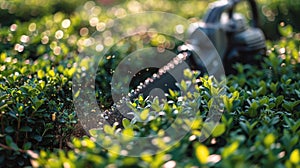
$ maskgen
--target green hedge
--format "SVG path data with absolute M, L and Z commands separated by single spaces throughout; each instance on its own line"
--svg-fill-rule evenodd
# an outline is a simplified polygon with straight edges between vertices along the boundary
M 268 55 L 262 64 L 262 68 L 258 70 L 258 67 L 251 65 L 245 65 L 237 64 L 236 67 L 238 71 L 237 75 L 228 77 L 226 95 L 222 97 L 225 110 L 220 123 L 213 132 L 212 136 L 206 141 L 200 144 L 199 139 L 201 134 L 200 129 L 207 126 L 200 116 L 206 115 L 213 95 L 216 89 L 211 78 L 206 77 L 202 78 L 203 86 L 197 89 L 199 94 L 194 94 L 189 97 L 184 97 L 184 104 L 181 102 L 171 102 L 162 104 L 157 106 L 157 102 L 150 102 L 140 99 L 134 103 L 143 116 L 144 110 L 149 108 L 148 104 L 153 108 L 165 112 L 165 116 L 152 120 L 146 124 L 136 123 L 127 123 L 122 133 L 127 135 L 129 130 L 133 131 L 135 136 L 147 135 L 152 132 L 154 134 L 163 130 L 174 118 L 174 111 L 185 111 L 185 104 L 196 103 L 201 109 L 195 114 L 200 117 L 195 122 L 190 133 L 175 146 L 154 156 L 145 153 L 139 158 L 116 155 L 114 152 L 119 152 L 120 147 L 116 144 L 111 144 L 114 150 L 106 150 L 97 143 L 105 141 L 105 137 L 100 136 L 93 140 L 87 137 L 83 139 L 73 139 L 72 144 L 72 150 L 67 152 L 60 150 L 53 152 L 41 151 L 38 158 L 31 162 L 36 165 L 55 167 L 65 166 L 94 167 L 110 166 L 117 167 L 129 167 L 133 166 L 142 167 L 158 167 L 175 164 L 179 167 L 188 167 L 204 165 L 218 167 L 266 167 L 270 166 L 277 167 L 298 167 L 300 164 L 299 145 L 300 127 L 300 99 L 300 76 L 298 72 L 300 68 L 299 63 L 299 50 L 295 49 L 299 44 L 299 40 L 291 34 L 287 34 L 288 36 L 277 42 L 268 44 Z M 114 127 L 104 129 L 106 133 L 113 134 Z M 158 147 L 167 145 L 161 136 L 161 141 L 157 145 Z M 171 93 L 170 98 L 176 100 L 176 94 Z
M 72 99 L 72 78 L 76 70 L 75 62 L 79 59 L 78 55 L 84 47 L 81 42 L 88 37 L 82 32 L 89 30 L 88 36 L 97 29 L 89 24 L 88 10 L 83 7 L 75 10 L 78 2 L 68 1 L 50 1 L 44 4 L 39 1 L 33 1 L 36 5 L 23 6 L 23 1 L 2 1 L 0 13 L 8 19 L 1 21 L 2 26 L 0 30 L 0 102 L 0 165 L 7 167 L 35 166 L 66 167 L 102 167 L 106 165 L 122 167 L 136 166 L 141 167 L 159 167 L 165 164 L 180 167 L 187 167 L 203 165 L 221 167 L 255 166 L 294 167 L 299 166 L 299 147 L 300 126 L 299 113 L 300 109 L 299 56 L 299 35 L 293 32 L 292 26 L 279 27 L 279 31 L 282 35 L 281 40 L 274 42 L 268 42 L 268 54 L 260 66 L 236 64 L 238 74 L 227 78 L 227 95 L 221 98 L 224 104 L 224 112 L 220 124 L 210 138 L 203 143 L 199 143 L 200 129 L 206 126 L 202 120 L 198 119 L 192 131 L 176 146 L 157 155 L 151 156 L 144 154 L 142 158 L 126 157 L 120 156 L 106 150 L 97 143 L 87 137 L 82 137 L 83 133 L 74 110 Z M 175 110 L 179 111 L 185 108 L 181 102 L 171 102 L 163 104 L 158 104 L 140 99 L 135 102 L 134 107 L 142 111 L 150 106 L 155 106 L 158 110 L 163 111 L 166 115 L 147 124 L 123 122 L 127 124 L 127 131 L 139 136 L 157 132 L 168 126 L 173 119 Z M 124 55 L 131 53 L 135 48 L 135 43 L 131 43 L 132 48 L 128 47 L 113 49 L 107 54 L 114 54 L 120 57 L 107 60 L 99 64 L 100 68 L 97 74 L 97 98 L 100 103 L 108 107 L 111 103 L 109 94 L 103 91 L 108 90 L 111 77 L 111 68 L 115 67 Z M 174 1 L 167 1 L 163 3 L 147 1 L 141 5 L 145 10 L 150 9 L 177 13 L 185 17 L 199 16 L 203 15 L 207 2 L 195 1 L 178 3 Z M 186 104 L 190 103 L 201 107 L 197 114 L 199 116 L 205 115 L 212 101 L 212 95 L 215 91 L 212 80 L 208 77 L 202 77 L 203 87 L 196 87 L 198 93 L 184 99 Z M 94 7 L 95 13 L 101 21 L 106 22 L 115 17 L 111 7 L 98 6 L 93 2 L 89 2 L 84 4 Z M 114 9 L 123 9 L 130 13 L 129 1 L 123 4 L 116 2 Z M 157 40 L 144 35 L 145 41 L 145 46 L 157 46 Z M 26 16 L 29 10 L 33 11 L 38 10 L 37 15 Z M 20 12 L 9 12 L 9 7 L 19 8 Z M 176 93 L 171 93 L 170 98 L 176 100 Z M 61 10 L 54 6 L 67 6 Z M 106 128 L 109 133 L 115 128 Z M 167 42 L 173 41 L 166 37 Z M 101 141 L 102 136 L 95 140 Z M 117 153 L 118 146 L 114 146 Z M 186 9 L 194 9 L 186 12 Z

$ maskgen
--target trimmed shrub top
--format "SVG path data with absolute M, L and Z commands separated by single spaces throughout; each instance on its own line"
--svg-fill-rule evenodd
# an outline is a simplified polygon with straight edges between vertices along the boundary
M 167 102 L 161 102 L 140 97 L 129 104 L 136 117 L 147 122 L 137 122 L 124 119 L 121 124 L 124 129 L 119 129 L 116 125 L 103 127 L 107 135 L 121 137 L 127 142 L 132 138 L 158 134 L 157 140 L 152 144 L 162 151 L 154 156 L 146 151 L 141 153 L 141 157 L 126 157 L 126 150 L 121 148 L 119 143 L 114 143 L 106 136 L 99 135 L 91 138 L 87 134 L 97 135 L 97 130 L 91 130 L 87 133 L 82 129 L 74 108 L 72 90 L 72 79 L 78 70 L 79 55 L 85 48 L 86 41 L 95 30 L 103 33 L 103 47 L 99 46 L 99 52 L 110 40 L 110 33 L 107 28 L 112 19 L 123 15 L 150 9 L 177 13 L 185 17 L 198 16 L 204 13 L 207 2 L 198 1 L 184 2 L 180 5 L 174 1 L 145 1 L 130 1 L 105 7 L 102 2 L 84 1 L 82 7 L 76 9 L 77 1 L 50 1 L 43 5 L 35 4 L 29 16 L 22 15 L 29 12 L 30 7 L 20 7 L 26 2 L 20 1 L 6 1 L 2 0 L 0 14 L 9 18 L 7 21 L 1 21 L 0 40 L 0 165 L 4 167 L 23 167 L 27 166 L 38 167 L 203 167 L 300 167 L 300 63 L 300 35 L 293 30 L 292 26 L 282 23 L 278 27 L 281 36 L 280 40 L 267 42 L 267 56 L 261 56 L 261 65 L 234 64 L 237 74 L 227 76 L 225 91 L 218 88 L 214 78 L 206 75 L 198 77 L 198 73 L 186 70 L 185 74 L 188 80 L 178 84 L 181 89 L 186 91 L 186 96 L 180 97 L 176 91 L 170 91 Z M 182 43 L 165 35 L 153 33 L 133 36 L 119 42 L 108 51 L 103 60 L 99 62 L 96 80 L 95 92 L 98 103 L 105 109 L 111 107 L 112 99 L 109 91 L 113 70 L 124 57 L 139 48 L 148 46 L 165 48 L 172 51 Z M 187 135 L 174 146 L 170 145 L 165 131 L 175 120 L 191 127 Z M 220 123 L 212 131 L 210 124 L 205 121 L 208 111 L 216 100 L 214 95 L 224 92 L 219 101 L 223 108 Z M 178 113 L 196 116 L 192 123 L 189 119 L 176 119 Z M 204 130 L 213 132 L 206 141 L 201 141 L 200 137 L 208 133 Z M 96 142 L 105 142 L 110 151 Z M 194 87 L 195 92 L 189 93 L 187 86 Z M 79 63 L 84 66 L 90 63 L 84 59 Z M 199 8 L 185 12 L 192 6 L 201 6 Z M 20 13 L 15 11 L 20 8 Z

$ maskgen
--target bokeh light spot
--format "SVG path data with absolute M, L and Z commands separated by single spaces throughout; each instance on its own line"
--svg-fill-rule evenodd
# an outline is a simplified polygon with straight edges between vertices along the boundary
M 17 24 L 12 24 L 10 27 L 10 31 L 16 31 L 17 29 Z
M 62 39 L 64 35 L 64 34 L 62 30 L 58 30 L 57 32 L 56 30 L 55 37 L 57 39 Z
M 80 29 L 80 35 L 82 36 L 86 36 L 90 33 L 89 32 L 88 28 L 84 27 Z
M 63 28 L 67 28 L 71 25 L 71 21 L 69 19 L 65 19 L 61 22 L 63 23 L 61 24 Z
M 36 30 L 36 23 L 31 23 L 28 27 L 28 29 L 31 33 L 32 32 Z
M 26 43 L 30 40 L 29 36 L 26 35 L 22 35 L 20 39 L 21 42 Z

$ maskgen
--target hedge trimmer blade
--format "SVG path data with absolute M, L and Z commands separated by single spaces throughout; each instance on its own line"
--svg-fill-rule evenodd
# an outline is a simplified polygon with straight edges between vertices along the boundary
M 129 103 L 136 98 L 140 96 L 147 97 L 153 89 L 158 88 L 162 89 L 165 93 L 170 89 L 178 89 L 176 85 L 176 81 L 171 79 L 170 81 L 170 74 L 167 73 L 175 69 L 185 61 L 191 56 L 191 51 L 187 50 L 180 52 L 177 56 L 176 56 L 164 66 L 158 69 L 157 73 L 152 74 L 152 76 L 147 78 L 147 79 L 139 84 L 136 88 L 131 90 L 127 97 L 123 97 L 118 101 L 113 104 L 110 109 L 104 111 L 103 117 L 106 120 L 112 125 L 114 124 L 118 124 L 122 122 L 123 118 L 127 118 L 131 119 L 133 117 L 129 115 L 130 109 L 128 106 L 128 102 Z

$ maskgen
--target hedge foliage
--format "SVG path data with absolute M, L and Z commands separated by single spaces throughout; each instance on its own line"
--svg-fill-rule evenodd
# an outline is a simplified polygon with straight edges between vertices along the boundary
M 198 93 L 183 98 L 184 102 L 167 102 L 163 104 L 157 104 L 157 102 L 150 102 L 140 99 L 135 102 L 140 118 L 143 118 L 148 108 L 165 114 L 146 123 L 148 124 L 122 122 L 125 127 L 119 134 L 124 135 L 130 133 L 139 136 L 163 132 L 168 125 L 172 122 L 176 111 L 193 113 L 193 109 L 186 109 L 186 105 L 196 104 L 194 105 L 201 108 L 195 113 L 199 118 L 194 121 L 191 132 L 174 147 L 153 156 L 147 153 L 143 153 L 141 158 L 119 156 L 114 153 L 119 151 L 121 147 L 116 144 L 110 144 L 113 150 L 105 150 L 97 143 L 109 140 L 100 136 L 93 140 L 87 137 L 82 140 L 75 138 L 72 142 L 72 150 L 67 152 L 60 150 L 53 153 L 42 150 L 38 159 L 33 163 L 37 165 L 47 165 L 54 167 L 62 166 L 97 167 L 107 166 L 118 167 L 136 166 L 141 167 L 158 167 L 172 165 L 180 167 L 204 166 L 227 167 L 263 167 L 267 166 L 280 167 L 299 167 L 299 149 L 300 121 L 299 117 L 300 101 L 299 65 L 299 52 L 296 48 L 299 44 L 299 39 L 291 34 L 277 42 L 269 45 L 268 55 L 262 64 L 262 68 L 258 70 L 257 66 L 236 64 L 238 75 L 228 77 L 226 94 L 222 98 L 225 109 L 220 123 L 213 132 L 211 137 L 202 143 L 199 142 L 201 135 L 200 129 L 207 126 L 201 117 L 206 115 L 216 89 L 211 78 L 207 77 L 200 78 L 204 85 L 197 88 Z M 162 135 L 157 146 L 163 149 L 167 143 Z M 115 127 L 105 129 L 106 133 L 114 135 Z M 176 101 L 176 94 L 171 92 L 170 96 Z M 147 115 L 156 116 L 155 112 Z
M 142 157 L 125 157 L 114 153 L 121 152 L 118 144 L 108 144 L 113 150 L 107 150 L 97 143 L 107 140 L 103 137 L 90 138 L 80 131 L 80 125 L 73 106 L 72 97 L 72 78 L 76 70 L 76 63 L 79 58 L 79 53 L 85 49 L 84 42 L 95 30 L 103 32 L 104 39 L 108 37 L 107 26 L 111 20 L 126 13 L 134 13 L 138 10 L 156 10 L 176 13 L 187 18 L 203 15 L 207 2 L 199 1 L 183 1 L 181 5 L 174 1 L 147 1 L 143 3 L 139 1 L 130 1 L 120 5 L 116 2 L 107 8 L 100 4 L 90 1 L 86 2 L 68 1 L 53 1 L 45 3 L 33 0 L 28 4 L 20 0 L 8 1 L 0 0 L 1 16 L 6 16 L 6 20 L 1 21 L 2 26 L 0 30 L 0 128 L 0 167 L 22 167 L 26 166 L 41 167 L 171 167 L 211 166 L 218 167 L 270 167 L 300 167 L 300 113 L 300 73 L 299 58 L 300 36 L 291 26 L 282 24 L 277 28 L 282 37 L 277 41 L 268 42 L 268 49 L 267 56 L 263 58 L 261 65 L 234 65 L 239 73 L 227 77 L 226 92 L 222 99 L 224 109 L 220 123 L 213 132 L 212 136 L 202 143 L 198 140 L 202 136 L 201 128 L 208 127 L 203 118 L 207 113 L 213 101 L 213 95 L 219 92 L 212 77 L 205 76 L 199 79 L 203 85 L 195 86 L 196 92 L 183 98 L 184 101 L 178 101 L 178 94 L 170 92 L 171 101 L 163 103 L 153 102 L 139 98 L 134 102 L 133 107 L 137 113 L 136 117 L 144 119 L 155 116 L 152 120 L 144 124 L 131 122 L 124 120 L 122 124 L 126 129 L 118 130 L 114 127 L 106 127 L 105 131 L 112 136 L 126 134 L 138 136 L 160 133 L 157 144 L 158 149 L 168 146 L 163 132 L 165 128 L 171 124 L 177 112 L 193 113 L 197 116 L 194 124 L 183 121 L 192 126 L 192 131 L 175 146 L 156 155 L 151 155 L 143 153 Z M 136 47 L 135 43 L 130 43 L 131 48 L 111 50 L 107 56 L 116 55 L 116 59 L 106 59 L 100 66 L 96 79 L 97 83 L 96 92 L 98 101 L 106 107 L 111 105 L 110 94 L 105 92 L 109 87 L 109 82 L 112 76 L 111 71 L 125 55 L 131 53 Z M 148 46 L 159 46 L 172 43 L 172 39 L 167 39 L 162 45 L 156 41 L 159 36 L 145 35 L 139 38 L 146 39 L 141 45 Z M 192 81 L 197 81 L 194 72 L 186 71 L 187 77 Z M 183 82 L 179 85 L 184 89 L 188 83 Z M 81 8 L 75 9 L 79 4 L 84 4 Z M 157 111 L 164 115 L 157 116 Z M 140 8 L 129 8 L 134 5 Z M 64 9 L 57 8 L 65 5 Z M 191 111 L 190 106 L 195 107 Z M 175 46 L 179 44 L 173 42 Z

